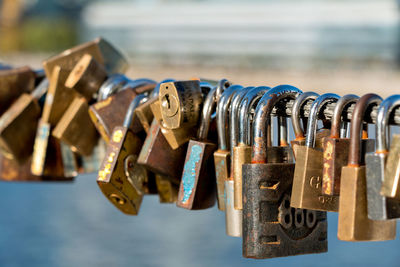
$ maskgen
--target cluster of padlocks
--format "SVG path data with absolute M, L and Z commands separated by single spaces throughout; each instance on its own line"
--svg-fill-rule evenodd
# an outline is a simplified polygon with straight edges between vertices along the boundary
M 34 71 L 28 67 L 16 68 L 2 66 L 0 72 L 0 179 L 10 181 L 71 181 L 80 173 L 98 172 L 97 183 L 106 198 L 124 214 L 138 215 L 144 194 L 158 194 L 161 203 L 175 203 L 178 207 L 190 210 L 207 209 L 218 203 L 218 208 L 226 214 L 226 235 L 243 238 L 243 256 L 249 258 L 269 258 L 327 251 L 327 212 L 338 212 L 338 239 L 346 241 L 373 241 L 395 239 L 396 219 L 400 217 L 400 135 L 389 135 L 389 124 L 400 124 L 400 95 L 392 95 L 384 100 L 376 94 L 367 94 L 360 97 L 350 94 L 341 97 L 331 93 L 320 95 L 314 92 L 304 92 L 290 85 L 246 87 L 232 83 L 225 79 L 213 81 L 194 78 L 186 81 L 165 80 L 158 82 L 148 79 L 130 79 L 122 74 L 128 69 L 127 61 L 116 49 L 103 39 L 97 39 L 68 50 L 43 62 L 44 71 Z M 368 139 L 368 124 L 375 124 L 376 139 Z M 288 117 L 295 134 L 295 140 L 288 140 Z

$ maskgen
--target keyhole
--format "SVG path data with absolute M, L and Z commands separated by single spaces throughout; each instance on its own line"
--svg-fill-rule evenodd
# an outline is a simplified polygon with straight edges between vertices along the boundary
M 169 99 L 169 94 L 166 94 L 165 96 L 167 104 L 167 109 L 170 109 L 171 108 L 170 97 Z

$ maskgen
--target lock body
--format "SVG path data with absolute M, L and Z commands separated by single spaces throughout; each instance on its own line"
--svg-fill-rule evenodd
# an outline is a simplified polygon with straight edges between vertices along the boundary
M 248 146 L 243 144 L 239 144 L 239 145 L 234 147 L 233 150 L 233 169 L 234 191 L 234 208 L 239 210 L 243 210 L 242 189 L 243 178 L 242 172 L 242 168 L 243 164 L 246 164 L 251 162 L 251 150 L 252 152 L 251 146 Z
M 230 163 L 231 161 L 230 156 L 230 152 L 231 151 L 218 149 L 218 150 L 214 152 L 214 162 L 216 179 L 217 191 L 217 201 L 219 210 L 224 211 L 225 211 L 225 182 L 228 178 L 230 174 Z
M 149 171 L 168 177 L 173 183 L 179 184 L 181 178 L 186 152 L 187 145 L 180 146 L 180 147 L 174 150 L 170 147 L 164 136 L 161 132 L 161 129 L 156 119 L 154 119 L 148 134 L 144 142 L 138 158 L 138 163 L 146 167 Z
M 322 179 L 323 175 L 322 171 L 323 163 L 323 152 L 319 150 L 310 147 L 302 146 L 297 148 L 297 158 L 293 181 L 293 186 L 291 198 L 291 206 L 297 208 L 327 211 L 338 211 L 339 200 L 337 196 L 322 195 Z
M 205 209 L 214 206 L 216 199 L 216 183 L 214 162 L 212 156 L 217 147 L 216 145 L 212 143 L 190 140 L 187 151 L 178 197 L 177 206 L 187 209 Z
M 315 147 L 319 149 L 322 149 L 324 145 L 323 142 L 324 142 L 324 138 L 328 137 L 330 134 L 330 130 L 328 129 L 322 129 L 318 131 L 317 131 L 315 143 Z M 305 145 L 305 138 L 302 138 L 293 140 L 290 141 L 294 156 L 296 158 L 297 151 L 298 147 L 301 147 Z
M 243 165 L 243 171 L 244 179 L 243 190 L 245 193 L 243 200 L 243 256 L 250 258 L 269 258 L 311 253 L 319 253 L 327 251 L 327 230 L 326 213 L 318 211 L 308 211 L 300 209 L 295 209 L 290 207 L 290 199 L 294 170 L 294 164 L 290 163 L 268 163 L 266 164 L 247 164 Z
M 346 138 L 338 138 L 326 137 L 323 141 L 323 146 L 324 150 L 323 155 L 323 168 L 322 189 L 322 193 L 326 195 L 333 195 L 337 196 L 340 192 L 340 180 L 342 168 L 347 165 L 348 155 L 350 144 L 350 139 Z M 375 141 L 372 139 L 362 139 L 361 142 L 361 155 L 365 155 L 365 153 L 369 152 L 374 151 L 375 145 Z M 361 158 L 361 163 L 364 164 L 364 157 Z
M 140 138 L 136 137 L 127 127 L 116 127 L 108 144 L 106 156 L 101 165 L 97 181 L 98 185 L 105 196 L 120 210 L 126 214 L 137 215 L 138 213 L 143 196 L 140 185 L 136 184 L 136 187 L 128 177 L 130 169 L 134 168 L 135 161 L 133 160 L 131 156 L 139 153 L 142 142 L 141 142 Z
M 387 155 L 386 153 L 381 153 L 371 152 L 366 154 L 366 177 L 368 208 L 368 218 L 372 220 L 384 220 L 400 218 L 400 200 L 395 199 L 386 197 L 381 195 L 380 192 L 384 178 L 385 165 L 386 161 Z
M 20 96 L 0 118 L 0 148 L 5 156 L 9 158 L 13 158 L 17 162 L 21 164 L 28 160 L 32 153 L 36 130 L 41 110 L 39 105 L 36 100 L 30 95 L 24 94 Z
M 198 122 L 200 116 L 201 106 L 203 98 L 199 80 L 190 80 L 188 81 L 184 81 L 168 82 L 161 84 L 159 95 L 159 103 L 161 110 L 164 124 L 163 126 L 168 129 L 177 129 L 183 127 L 195 126 Z
M 338 225 L 338 239 L 345 241 L 379 241 L 395 239 L 396 233 L 396 221 L 373 221 L 368 218 L 367 198 L 366 177 L 366 170 L 365 166 L 353 167 L 347 166 L 342 168 L 342 175 L 340 191 L 340 201 Z
M 151 104 L 158 100 L 157 98 L 153 98 L 142 104 L 135 109 L 135 115 L 139 121 L 143 129 L 146 133 L 148 133 L 152 122 L 154 117 L 154 116 L 151 110 Z
M 399 185 L 400 179 L 400 135 L 393 135 L 393 137 L 390 148 L 387 161 L 384 175 L 384 179 L 381 190 L 381 194 L 387 197 L 391 197 L 400 200 L 400 183 Z
M 54 129 L 52 135 L 66 144 L 71 147 L 72 150 L 80 154 L 88 156 L 92 154 L 94 148 L 98 142 L 98 134 L 89 116 L 88 111 L 89 107 L 85 99 L 81 97 L 76 97 L 73 101 L 62 117 Z
M 237 237 L 241 237 L 242 235 L 242 229 L 243 225 L 242 223 L 243 219 L 242 210 L 238 210 L 234 209 L 234 183 L 233 179 L 229 179 L 225 181 L 224 191 L 225 189 L 225 215 L 226 233 L 228 236 Z

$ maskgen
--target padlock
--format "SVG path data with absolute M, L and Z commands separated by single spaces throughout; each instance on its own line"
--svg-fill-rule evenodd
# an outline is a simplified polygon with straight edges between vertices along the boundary
M 234 194 L 234 208 L 239 210 L 243 210 L 242 197 L 242 165 L 244 164 L 251 163 L 251 150 L 250 141 L 251 133 L 250 135 L 251 127 L 251 117 L 249 114 L 256 105 L 261 98 L 270 88 L 266 86 L 260 86 L 249 90 L 243 98 L 240 103 L 239 109 L 238 126 L 239 133 L 238 136 L 238 142 L 233 148 L 233 164 Z
M 164 124 L 163 126 L 168 129 L 175 129 L 185 127 L 196 126 L 199 120 L 201 107 L 203 102 L 203 98 L 200 86 L 200 81 L 196 80 L 191 80 L 187 81 L 182 81 L 168 82 L 161 84 L 158 97 L 161 108 L 162 116 Z
M 227 138 L 228 128 L 228 109 L 235 92 L 243 87 L 239 85 L 232 85 L 223 92 L 217 105 L 217 112 L 216 119 L 217 123 L 218 141 L 218 150 L 214 152 L 214 163 L 216 176 L 217 192 L 217 201 L 219 210 L 225 211 L 225 201 L 224 184 L 230 175 L 230 154 L 229 143 Z
M 104 140 L 98 138 L 97 142 L 97 144 L 94 148 L 92 154 L 88 156 L 78 155 L 77 156 L 77 165 L 78 171 L 80 174 L 85 173 L 83 174 L 97 173 L 99 170 L 101 164 L 106 155 L 106 150 L 107 146 Z
M 233 157 L 231 157 L 231 162 L 230 173 L 229 177 L 225 181 L 224 185 L 225 199 L 225 213 L 226 235 L 234 237 L 242 237 L 242 210 L 238 210 L 234 209 L 234 191 L 233 168 Z M 240 102 L 248 91 L 255 87 L 246 87 L 240 89 L 235 92 L 232 98 L 229 109 L 229 124 L 230 154 L 232 155 L 233 151 L 233 147 L 237 145 L 239 132 L 238 127 L 239 122 L 238 122 Z
M 298 97 L 294 102 L 292 109 L 291 117 L 293 129 L 295 134 L 295 139 L 290 141 L 295 159 L 297 154 L 297 148 L 305 145 L 305 136 L 304 132 L 307 130 L 306 128 L 308 120 L 304 115 L 303 107 L 308 103 L 314 101 L 320 95 L 314 92 L 305 92 Z M 317 131 L 316 136 L 315 146 L 319 148 L 323 148 L 323 138 L 329 136 L 330 130 L 324 128 Z
M 73 68 L 67 78 L 65 82 L 65 86 L 69 88 L 73 89 L 85 97 L 89 103 L 96 95 L 99 89 L 106 79 L 107 77 L 107 73 L 103 66 L 96 61 L 93 56 L 89 54 L 85 54 L 77 63 Z
M 84 97 L 76 97 L 72 102 L 53 130 L 52 135 L 54 137 L 66 144 L 70 147 L 72 151 L 78 153 L 82 155 L 89 156 L 92 152 L 95 146 L 97 145 L 99 136 L 89 116 L 88 111 L 89 105 Z
M 153 113 L 151 110 L 151 105 L 157 101 L 158 101 L 158 97 L 161 84 L 168 82 L 172 82 L 175 80 L 171 79 L 166 79 L 157 84 L 149 96 L 149 100 L 145 103 L 144 103 L 135 109 L 135 113 L 134 116 L 138 119 L 144 130 L 147 134 L 149 132 L 150 126 L 154 117 Z
M 26 162 L 32 154 L 35 135 L 41 111 L 41 108 L 38 101 L 45 95 L 48 89 L 46 80 L 44 81 L 31 92 L 31 94 L 24 93 L 0 116 L 0 150 L 3 155 L 10 159 L 14 159 L 18 164 L 22 164 Z
M 321 110 L 326 104 L 335 102 L 340 98 L 338 95 L 328 93 L 318 97 L 312 104 L 308 120 L 305 146 L 299 146 L 297 149 L 296 163 L 294 175 L 291 202 L 291 207 L 298 208 L 325 211 L 337 211 L 339 205 L 337 196 L 322 195 L 322 183 L 323 153 L 322 149 L 315 147 L 315 139 L 318 117 Z
M 137 160 L 138 164 L 142 165 L 152 172 L 166 177 L 178 185 L 180 181 L 187 148 L 187 144 L 183 145 L 176 149 L 172 149 L 161 132 L 162 130 L 154 114 L 154 118 Z M 158 103 L 156 106 L 159 107 Z
M 206 209 L 214 206 L 216 199 L 216 179 L 214 170 L 215 168 L 212 156 L 218 145 L 208 141 L 208 135 L 211 122 L 211 116 L 215 109 L 216 103 L 216 89 L 213 89 L 208 93 L 203 105 L 199 129 L 197 135 L 197 140 L 191 139 L 189 142 L 184 165 L 178 198 L 176 205 L 179 207 L 191 210 L 200 209 Z
M 127 85 L 128 81 L 121 82 L 120 76 L 114 76 L 105 82 L 105 86 L 99 89 L 99 96 L 107 98 L 96 103 L 89 107 L 89 115 L 100 135 L 106 142 L 108 142 L 113 129 L 117 126 L 122 124 L 128 107 L 130 103 L 144 87 L 149 90 L 155 87 L 155 81 L 143 80 L 137 82 L 133 81 Z M 131 125 L 131 129 L 134 133 L 138 133 L 143 130 L 142 126 L 138 120 L 134 120 Z M 115 94 L 108 97 L 107 94 Z M 103 90 L 109 93 L 103 93 Z
M 324 150 L 323 155 L 323 166 L 322 189 L 322 193 L 326 195 L 339 195 L 340 191 L 341 168 L 347 164 L 348 156 L 348 150 L 350 143 L 350 139 L 340 135 L 341 125 L 348 123 L 342 120 L 342 115 L 351 104 L 355 103 L 360 98 L 355 95 L 349 94 L 340 98 L 337 103 L 333 112 L 330 136 L 323 139 L 323 146 Z M 374 146 L 374 142 L 368 142 L 370 145 Z
M 134 110 L 140 103 L 141 98 L 145 97 L 145 95 L 139 95 L 130 102 L 122 127 L 118 126 L 114 128 L 111 138 L 108 144 L 106 155 L 100 168 L 98 175 L 97 182 L 104 195 L 120 210 L 125 213 L 131 215 L 137 215 L 143 198 L 144 193 L 143 186 L 147 179 L 147 173 L 145 169 L 137 164 L 137 155 L 141 149 L 142 143 L 141 139 L 135 135 L 130 129 L 130 125 L 132 121 Z
M 290 202 L 294 168 L 292 149 L 288 146 L 280 146 L 274 147 L 270 146 L 271 134 L 267 127 L 271 122 L 271 114 L 274 107 L 280 102 L 297 98 L 301 93 L 300 89 L 287 85 L 282 85 L 270 89 L 261 99 L 256 107 L 253 125 L 251 164 L 243 164 L 243 256 L 249 258 L 269 258 L 312 253 L 327 252 L 327 232 L 326 213 L 324 212 L 290 208 Z
M 71 70 L 82 57 L 86 54 L 90 54 L 99 64 L 104 65 L 108 73 L 123 73 L 127 70 L 129 66 L 126 59 L 122 55 L 119 51 L 118 51 L 108 42 L 102 38 L 96 38 L 95 40 L 85 43 L 79 45 L 69 49 L 55 56 L 50 58 L 43 62 L 44 69 L 47 77 L 50 77 L 52 73 L 55 66 L 59 66 L 64 69 L 68 69 Z
M 20 68 L 0 70 L 0 114 L 4 113 L 10 106 L 21 94 L 30 92 L 34 89 L 35 85 L 35 73 L 28 67 L 20 67 Z
M 31 170 L 33 174 L 39 176 L 43 175 L 45 166 L 46 159 L 49 155 L 47 153 L 49 140 L 51 138 L 51 132 L 57 124 L 74 99 L 80 95 L 75 90 L 65 87 L 65 81 L 69 75 L 69 71 L 62 69 L 58 66 L 54 66 L 52 75 L 50 79 L 48 91 L 45 98 L 43 109 L 36 133 L 32 158 L 32 163 Z
M 400 161 L 400 135 L 395 133 L 392 137 L 392 140 L 387 158 L 386 166 L 385 168 L 384 179 L 382 184 L 381 193 L 384 196 L 394 198 L 400 201 L 400 189 L 399 185 L 400 179 L 400 167 L 399 169 Z
M 342 168 L 339 211 L 338 222 L 338 239 L 345 241 L 374 241 L 391 240 L 395 238 L 396 234 L 396 221 L 392 220 L 378 221 L 373 221 L 368 218 L 367 198 L 366 177 L 366 170 L 365 166 L 361 164 L 361 155 L 360 151 L 362 126 L 364 120 L 367 116 L 366 111 L 373 107 L 380 104 L 382 100 L 378 95 L 372 94 L 366 94 L 359 99 L 356 104 L 353 112 L 351 121 L 350 142 L 348 165 Z
M 366 177 L 368 208 L 368 217 L 372 220 L 384 220 L 400 218 L 400 200 L 383 196 L 380 193 L 385 173 L 385 168 L 388 151 L 387 138 L 388 134 L 389 120 L 390 116 L 394 113 L 393 111 L 400 106 L 400 95 L 392 95 L 384 100 L 380 105 L 377 113 L 376 126 L 376 151 L 367 153 L 365 157 L 366 167 Z
M 168 178 L 164 176 L 157 174 L 156 173 L 155 177 L 160 203 L 174 203 L 177 201 L 178 195 L 179 186 L 174 183 Z

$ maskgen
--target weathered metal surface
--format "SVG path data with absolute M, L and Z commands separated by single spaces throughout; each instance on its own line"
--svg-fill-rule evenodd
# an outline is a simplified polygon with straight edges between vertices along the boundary
M 216 201 L 216 181 L 214 163 L 212 156 L 217 147 L 215 144 L 190 140 L 186 156 L 179 193 L 178 195 L 177 206 L 188 209 L 205 209 L 214 206 Z
M 175 184 L 171 182 L 171 180 L 161 175 L 156 174 L 155 177 L 156 184 L 160 203 L 175 203 L 178 197 L 178 185 Z
M 321 253 L 327 251 L 327 226 L 326 213 L 317 211 L 316 212 L 296 209 L 290 207 L 290 199 L 294 168 L 294 164 L 288 163 L 276 163 L 274 164 L 245 164 L 243 167 L 244 180 L 243 189 L 246 193 L 243 202 L 243 256 L 250 258 L 270 258 L 312 253 Z M 301 220 L 296 214 L 304 214 Z
M 225 181 L 229 177 L 230 173 L 230 151 L 226 150 L 222 150 L 218 149 L 218 150 L 214 152 L 214 161 L 215 171 L 217 190 L 217 194 L 218 206 L 219 210 L 225 211 Z
M 243 196 L 242 198 L 243 186 L 242 184 L 243 182 L 242 167 L 244 164 L 251 163 L 251 150 L 252 152 L 251 146 L 240 144 L 233 148 L 233 163 L 232 161 L 233 166 L 232 171 L 233 169 L 234 191 L 234 208 L 239 210 L 243 209 Z
M 224 191 L 225 195 L 225 213 L 226 233 L 228 236 L 237 237 L 241 237 L 242 235 L 242 227 L 243 215 L 242 210 L 238 210 L 234 209 L 234 181 L 231 179 L 225 181 Z
M 384 175 L 384 179 L 381 190 L 381 194 L 388 197 L 392 197 L 400 200 L 400 183 L 399 185 L 400 179 L 400 135 L 393 135 L 393 136 L 389 152 Z

